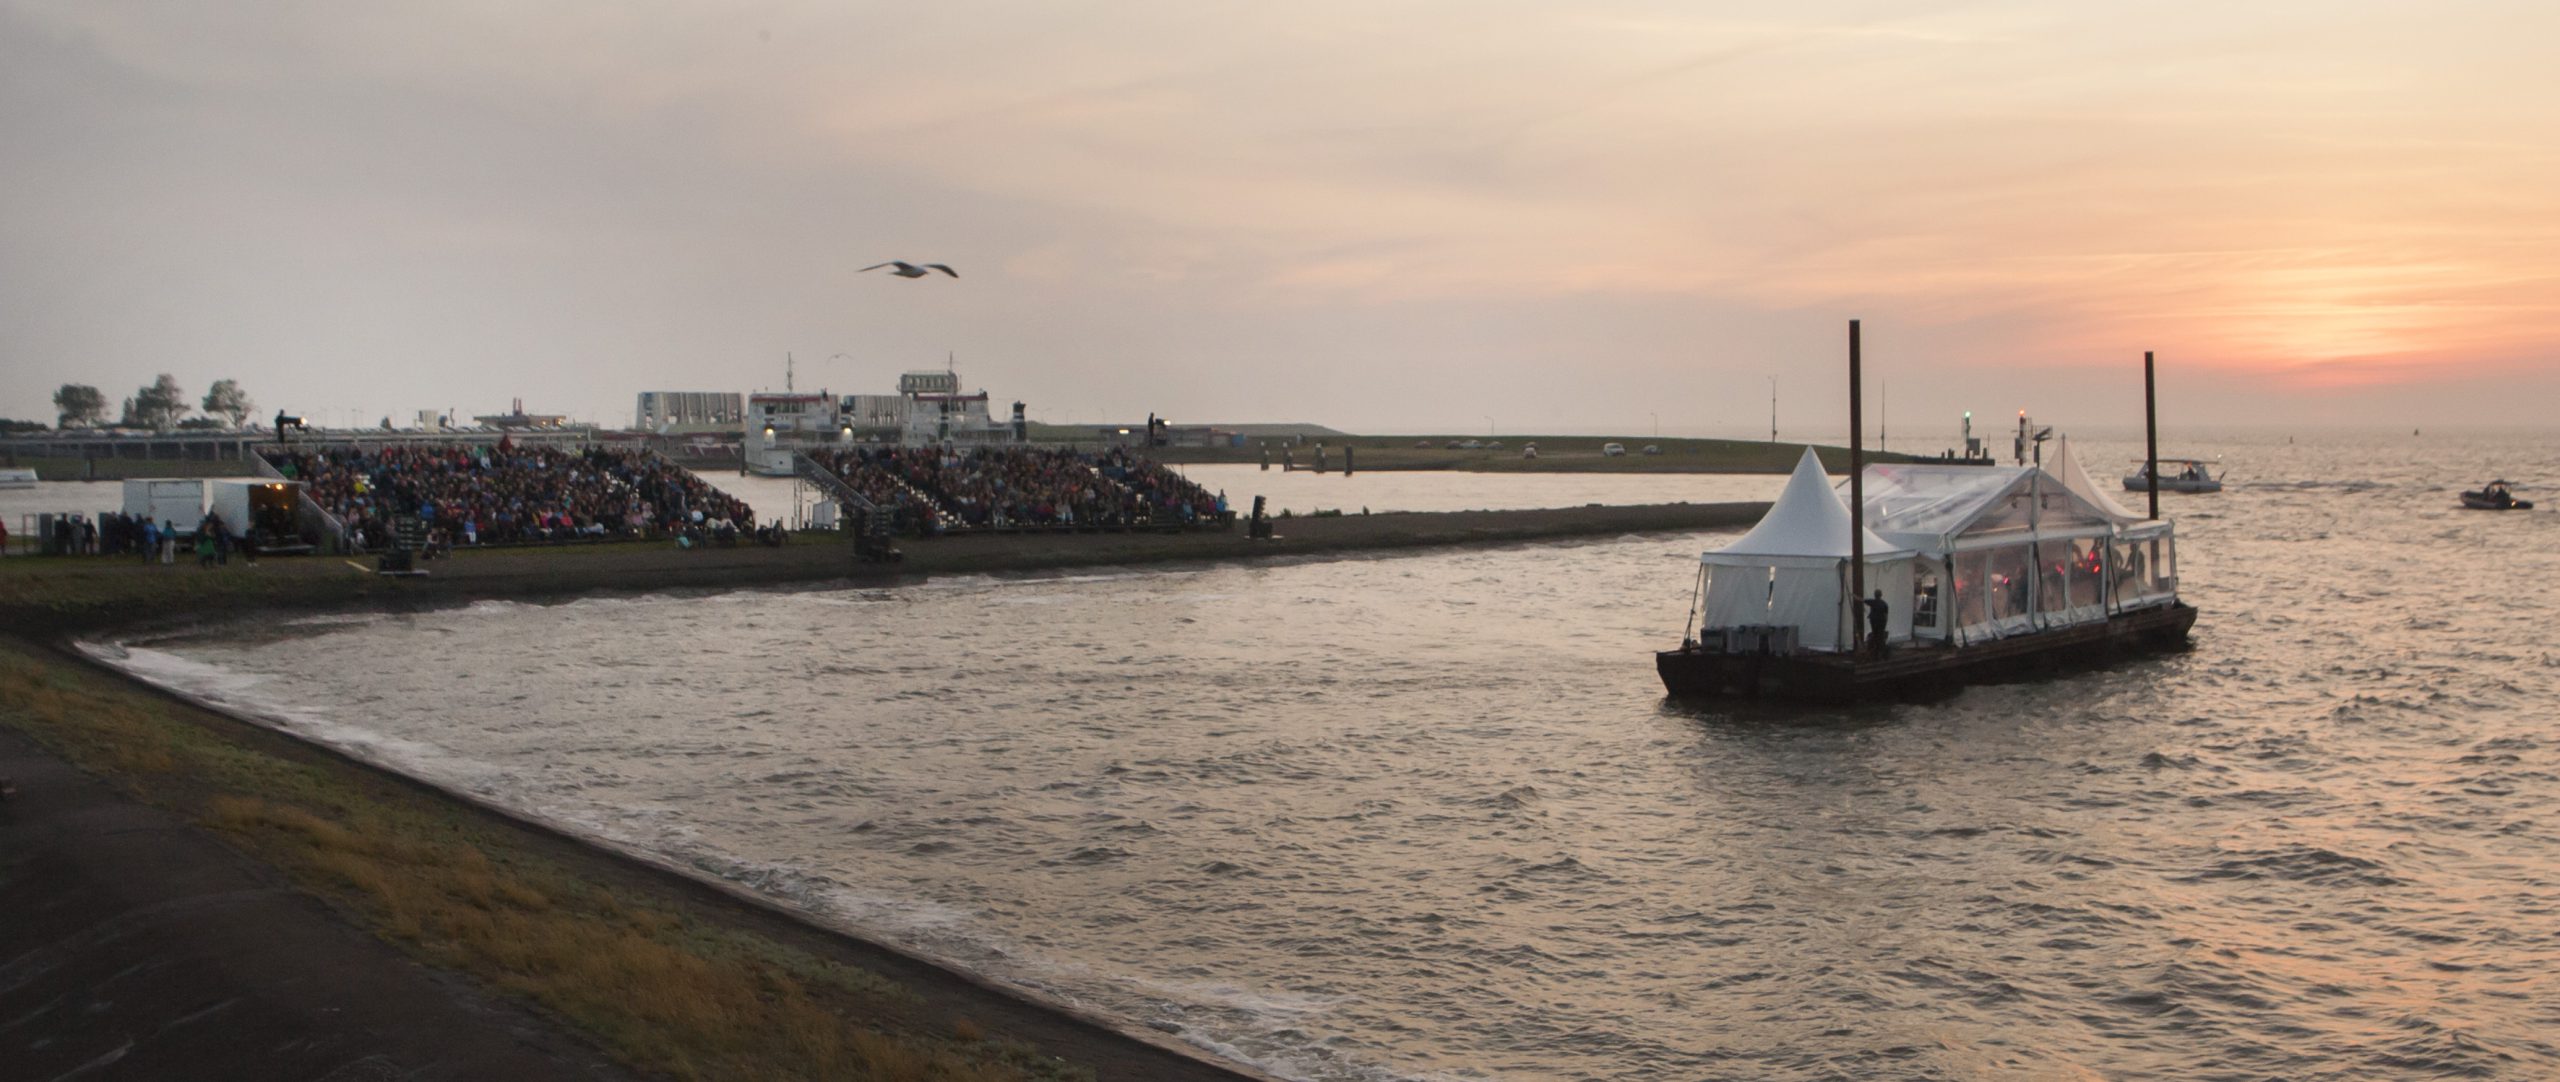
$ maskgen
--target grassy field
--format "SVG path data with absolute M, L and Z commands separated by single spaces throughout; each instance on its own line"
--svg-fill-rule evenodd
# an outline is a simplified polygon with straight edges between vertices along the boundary
M 705 914 L 700 903 L 643 876 L 607 868 L 582 850 L 265 732 L 194 710 L 23 642 L 0 637 L 0 723 L 25 732 L 57 754 L 143 801 L 178 812 L 290 875 L 299 887 L 425 962 L 461 971 L 566 1020 L 633 1067 L 687 1079 L 871 1079 L 1000 1080 L 1092 1077 L 964 1017 L 942 1014 L 883 976 Z

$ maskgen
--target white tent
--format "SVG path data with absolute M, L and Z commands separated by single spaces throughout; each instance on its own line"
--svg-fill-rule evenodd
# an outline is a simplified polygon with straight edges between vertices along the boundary
M 1849 599 L 1850 513 L 1831 487 L 1812 448 L 1807 448 L 1777 501 L 1754 528 L 1732 544 L 1701 556 L 1707 582 L 1703 628 L 1730 628 L 1761 626 L 1794 627 L 1801 647 L 1821 651 L 1851 650 L 1862 624 Z M 1908 639 L 1913 608 L 1912 550 L 1889 543 L 1870 529 L 1863 537 L 1867 584 L 1890 602 L 1888 639 Z

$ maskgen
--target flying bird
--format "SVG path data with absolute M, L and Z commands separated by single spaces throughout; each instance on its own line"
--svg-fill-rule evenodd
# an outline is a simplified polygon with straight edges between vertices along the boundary
M 892 261 L 861 268 L 865 272 L 894 266 L 893 275 L 905 278 L 918 278 L 926 276 L 929 270 L 938 270 L 947 275 L 956 278 L 957 274 L 947 265 L 936 263 L 919 265 L 901 261 Z

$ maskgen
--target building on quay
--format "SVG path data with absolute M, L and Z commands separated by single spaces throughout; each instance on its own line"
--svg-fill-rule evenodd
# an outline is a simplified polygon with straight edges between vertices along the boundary
M 746 414 L 744 396 L 737 392 L 699 391 L 644 391 L 638 393 L 635 414 L 635 429 L 674 434 L 710 431 L 735 431 L 744 422 Z
M 909 371 L 900 377 L 896 394 L 850 394 L 783 392 L 756 392 L 745 397 L 743 442 L 750 469 L 780 476 L 790 473 L 790 451 L 823 444 L 843 442 L 891 443 L 910 446 L 942 443 L 977 446 L 1022 443 L 1028 438 L 1023 403 L 1013 403 L 1010 418 L 995 416 L 987 391 L 966 392 L 955 370 Z

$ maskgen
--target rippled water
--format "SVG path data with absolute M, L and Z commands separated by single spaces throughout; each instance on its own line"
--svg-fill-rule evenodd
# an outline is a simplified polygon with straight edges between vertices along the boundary
M 331 620 L 148 644 L 128 664 L 430 777 L 798 902 L 815 912 L 1303 1079 L 1485 1077 L 1610 1079 L 2551 1077 L 2560 1074 L 2560 732 L 2560 651 L 2546 631 L 2560 602 L 2560 516 L 2455 511 L 2452 489 L 2491 473 L 2560 478 L 2551 441 L 2374 441 L 2227 446 L 2235 487 L 2220 496 L 2166 498 L 2180 520 L 2188 596 L 2204 609 L 2194 652 L 2054 682 L 1975 689 L 1945 703 L 1787 716 L 1693 711 L 1664 702 L 1647 652 L 1677 638 L 1701 535 L 1117 575 L 945 581 L 894 589 L 647 598 Z

